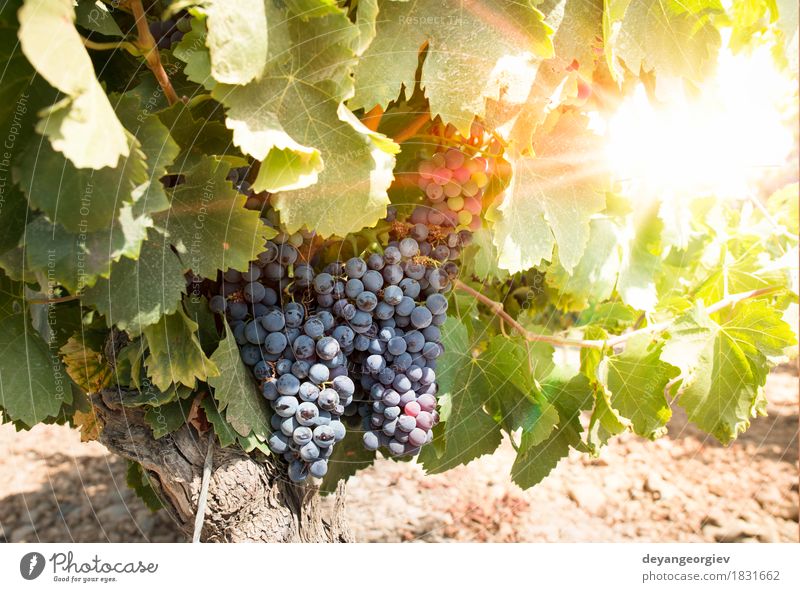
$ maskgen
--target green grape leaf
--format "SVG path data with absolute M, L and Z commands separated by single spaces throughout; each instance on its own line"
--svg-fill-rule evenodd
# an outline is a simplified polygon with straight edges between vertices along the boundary
M 610 22 L 606 30 L 606 50 L 612 72 L 620 72 L 616 59 L 622 60 L 630 71 L 637 75 L 641 70 L 654 71 L 660 76 L 682 77 L 694 82 L 701 82 L 713 69 L 721 41 L 719 32 L 712 22 L 713 18 L 725 12 L 719 0 L 647 0 L 607 0 L 607 15 L 614 15 L 616 22 Z
M 223 414 L 218 407 L 216 401 L 211 397 L 205 397 L 201 404 L 207 419 L 211 424 L 218 439 L 221 447 L 227 447 L 237 443 L 238 435 L 227 422 Z
M 378 0 L 360 0 L 357 5 L 356 21 L 356 25 L 358 29 L 358 40 L 354 50 L 357 55 L 361 55 L 370 44 L 375 37 L 377 32 L 377 24 L 376 22 L 379 10 Z
M 658 205 L 654 204 L 651 208 L 644 208 L 635 214 L 629 224 L 629 228 L 633 237 L 632 241 L 622 243 L 623 255 L 617 283 L 617 291 L 624 303 L 638 310 L 649 311 L 654 310 L 658 301 L 658 295 L 655 283 L 655 277 L 662 263 L 661 259 L 663 222 L 656 216 L 655 211 Z
M 651 343 L 650 335 L 641 335 L 629 339 L 623 352 L 603 359 L 597 369 L 597 377 L 610 394 L 610 403 L 624 417 L 630 419 L 634 432 L 649 439 L 656 439 L 665 433 L 667 424 L 672 414 L 665 392 L 666 385 L 679 374 L 679 369 L 661 360 L 661 345 Z
M 463 3 L 452 0 L 414 0 L 410 2 L 385 2 L 381 4 L 377 20 L 375 37 L 364 52 L 355 70 L 355 96 L 348 102 L 351 108 L 371 109 L 378 104 L 385 108 L 400 96 L 404 88 L 408 98 L 415 87 L 420 52 L 426 51 L 419 82 L 430 102 L 430 110 L 433 117 L 438 115 L 468 135 L 474 116 L 484 115 L 486 99 L 498 99 L 506 82 L 499 73 L 512 58 L 526 62 L 534 54 L 549 57 L 553 52 L 550 27 L 545 24 L 543 15 L 528 2 L 511 3 L 491 0 L 467 7 Z
M 128 468 L 126 476 L 126 483 L 136 494 L 140 498 L 147 508 L 154 512 L 162 508 L 163 504 L 156 494 L 144 469 L 138 463 L 128 460 Z
M 75 20 L 76 24 L 88 30 L 112 37 L 124 37 L 124 34 L 117 24 L 107 6 L 100 0 L 77 0 L 75 7 Z
M 122 404 L 127 407 L 139 407 L 143 406 L 156 407 L 179 400 L 185 399 L 192 395 L 193 391 L 191 387 L 181 384 L 177 385 L 173 384 L 163 391 L 153 387 L 149 381 L 142 384 L 140 390 L 134 393 L 126 392 L 122 400 Z
M 129 133 L 130 156 L 121 159 L 118 168 L 106 167 L 95 170 L 91 168 L 76 168 L 71 162 L 45 142 L 29 144 L 15 165 L 14 176 L 26 194 L 31 206 L 44 212 L 52 222 L 60 224 L 70 232 L 91 232 L 108 229 L 116 218 L 121 207 L 133 202 L 133 189 L 148 181 L 146 157 L 138 148 L 138 141 Z
M 86 290 L 82 299 L 84 304 L 95 308 L 103 314 L 109 327 L 113 325 L 136 336 L 146 327 L 157 322 L 164 315 L 170 315 L 178 309 L 185 286 L 182 265 L 164 238 L 151 230 L 149 238 L 142 245 L 138 260 L 123 258 L 112 265 L 109 279 L 99 279 L 95 285 Z
M 22 50 L 29 61 L 48 83 L 63 93 L 66 97 L 42 115 L 37 131 L 49 137 L 54 150 L 61 153 L 77 168 L 91 168 L 116 167 L 120 158 L 130 155 L 130 142 L 125 130 L 117 118 L 105 92 L 96 78 L 91 60 L 74 25 L 75 14 L 72 0 L 26 0 L 19 12 L 20 27 L 18 34 Z
M 307 22 L 287 18 L 283 10 L 271 5 L 267 8 L 268 34 L 271 58 L 259 80 L 244 86 L 216 85 L 212 94 L 227 107 L 226 125 L 233 131 L 233 142 L 246 154 L 264 162 L 253 189 L 278 191 L 273 202 L 288 233 L 307 225 L 322 236 L 345 235 L 376 224 L 385 214 L 389 202 L 386 190 L 391 182 L 396 146 L 385 137 L 365 128 L 340 102 L 349 95 L 352 84 L 349 74 L 354 55 L 353 48 L 359 31 L 340 10 Z M 330 214 L 335 203 L 336 215 Z
M 190 268 L 196 275 L 213 278 L 217 270 L 231 268 L 246 269 L 249 262 L 255 260 L 266 240 L 276 235 L 275 231 L 263 224 L 258 212 L 244 209 L 245 197 L 237 192 L 226 178 L 230 167 L 224 161 L 210 157 L 202 157 L 193 167 L 185 172 L 185 182 L 177 186 L 169 197 L 170 209 L 155 216 L 156 226 L 164 231 L 168 242 L 177 249 L 185 268 Z
M 468 462 L 479 456 L 493 452 L 499 446 L 501 439 L 500 426 L 483 408 L 487 395 L 505 389 L 519 390 L 509 377 L 497 379 L 503 372 L 494 365 L 504 363 L 494 355 L 475 356 L 467 334 L 466 327 L 455 319 L 449 318 L 445 324 L 442 338 L 445 352 L 440 361 L 437 372 L 441 391 L 448 397 L 449 409 L 447 413 L 442 409 L 443 428 L 435 437 L 441 441 L 423 449 L 420 459 L 426 471 L 430 473 L 439 473 Z M 519 380 L 524 380 L 521 369 L 516 370 Z
M 153 384 L 162 391 L 167 390 L 172 383 L 194 387 L 196 378 L 204 382 L 211 377 L 218 376 L 220 372 L 215 363 L 203 353 L 197 335 L 197 324 L 188 317 L 180 307 L 176 312 L 162 317 L 160 321 L 146 327 L 143 331 L 150 352 L 145 359 L 145 365 Z
M 36 218 L 26 226 L 23 238 L 25 245 L 24 251 L 26 272 L 43 272 L 72 292 L 76 292 L 95 283 L 98 277 L 108 277 L 111 270 L 111 262 L 123 256 L 137 258 L 142 241 L 146 238 L 147 227 L 152 223 L 146 216 L 137 218 L 133 216 L 132 206 L 125 206 L 120 211 L 120 218 L 111 228 L 91 233 L 71 233 L 58 224 L 52 224 L 43 217 Z M 2 261 L 5 269 L 14 269 L 21 273 L 23 249 L 19 248 L 4 254 Z
M 679 397 L 679 404 L 686 410 L 688 418 L 724 444 L 728 444 L 749 426 L 751 416 L 755 416 L 762 402 L 761 390 L 765 382 L 770 366 L 767 356 L 780 356 L 786 347 L 797 343 L 797 338 L 788 324 L 782 320 L 780 314 L 765 301 L 759 300 L 738 305 L 731 313 L 724 313 L 723 320 L 716 321 L 709 317 L 701 303 L 677 320 L 669 330 L 669 337 L 660 356 L 663 361 L 679 368 L 684 382 Z
M 208 382 L 214 389 L 214 396 L 219 405 L 219 410 L 224 411 L 227 422 L 240 435 L 246 437 L 252 433 L 264 441 L 271 432 L 269 422 L 270 412 L 250 373 L 241 359 L 238 346 L 226 321 L 225 328 L 225 337 L 220 343 L 218 348 L 211 357 L 211 361 L 221 370 L 217 375 L 209 377 Z
M 0 227 L 3 231 L 0 235 L 0 254 L 4 253 L 17 246 L 24 232 L 26 220 L 30 214 L 28 210 L 27 203 L 24 195 L 17 185 L 8 183 L 2 188 L 0 214 Z
M 201 14 L 191 20 L 191 30 L 184 35 L 180 42 L 173 47 L 173 53 L 174 57 L 185 63 L 184 74 L 189 81 L 202 85 L 208 90 L 212 90 L 217 83 L 212 76 L 212 70 L 210 53 L 206 45 L 206 21 Z
M 267 59 L 267 40 L 268 32 L 265 0 L 212 0 L 205 5 L 207 32 L 206 44 L 209 50 L 212 77 L 222 83 L 243 85 L 258 77 L 264 69 Z
M 580 422 L 580 413 L 591 405 L 592 390 L 586 377 L 580 374 L 572 377 L 561 376 L 560 372 L 554 372 L 541 385 L 536 394 L 537 401 L 542 410 L 541 422 L 533 424 L 530 429 L 524 430 L 517 455 L 511 470 L 511 476 L 515 483 L 523 488 L 529 488 L 541 482 L 556 466 L 561 459 L 567 456 L 570 448 L 582 448 L 581 436 L 583 429 Z
M 536 399 L 536 380 L 543 380 L 553 369 L 553 348 L 547 343 L 530 343 L 519 338 L 510 339 L 498 334 L 490 340 L 481 356 L 482 359 L 492 360 L 490 364 L 486 364 L 488 378 L 500 384 L 510 382 L 509 387 L 495 391 L 491 397 L 487 397 L 487 407 L 492 410 L 496 420 L 510 433 L 517 429 L 530 430 L 541 423 L 540 417 L 547 414 L 546 406 Z
M 134 93 L 130 92 L 115 98 L 115 109 L 120 120 L 139 142 L 139 150 L 146 156 L 147 172 L 147 181 L 136 187 L 133 193 L 135 204 L 134 213 L 138 215 L 166 210 L 170 206 L 160 179 L 167 174 L 167 170 L 179 154 L 180 148 L 172 137 L 168 128 L 155 114 L 149 113 Z
M 571 112 L 560 116 L 554 128 L 539 138 L 533 145 L 537 156 L 521 157 L 514 162 L 514 177 L 497 211 L 499 218 L 495 223 L 494 241 L 499 253 L 498 265 L 514 273 L 528 269 L 552 258 L 553 249 L 557 244 L 559 261 L 567 273 L 572 273 L 583 254 L 590 237 L 590 218 L 604 208 L 605 202 L 599 180 L 592 164 L 597 157 L 598 138 L 586 130 L 586 119 Z
M 608 390 L 601 384 L 595 383 L 595 405 L 590 418 L 587 441 L 589 448 L 593 453 L 597 453 L 601 447 L 606 445 L 611 437 L 618 435 L 632 427 L 631 421 L 621 415 L 619 411 L 613 407 Z
M 548 284 L 555 288 L 562 294 L 568 294 L 575 307 L 581 309 L 587 308 L 590 302 L 598 302 L 609 299 L 613 294 L 620 265 L 620 253 L 617 246 L 620 232 L 619 227 L 607 218 L 598 218 L 590 221 L 590 232 L 586 249 L 571 275 L 557 261 L 548 270 L 546 277 Z
M 462 258 L 462 272 L 465 276 L 474 275 L 483 282 L 492 279 L 503 280 L 509 277 L 509 272 L 496 266 L 497 250 L 492 240 L 493 236 L 490 229 L 482 228 L 473 233 L 472 242 L 464 251 Z
M 781 262 L 765 259 L 763 251 L 759 248 L 753 248 L 749 245 L 737 245 L 738 239 L 728 243 L 729 248 L 722 248 L 717 260 L 711 267 L 710 273 L 696 290 L 696 298 L 708 303 L 716 302 L 731 294 L 772 287 L 789 287 L 791 280 L 792 269 L 796 269 L 796 259 L 792 258 Z M 744 246 L 741 252 L 737 252 L 740 246 Z
M 72 402 L 72 393 L 69 380 L 61 364 L 56 351 L 51 351 L 46 342 L 35 332 L 25 314 L 15 314 L 0 320 L 0 404 L 4 415 L 30 426 L 57 415 L 63 404 Z
M 151 429 L 155 439 L 159 439 L 168 434 L 177 430 L 186 424 L 188 418 L 192 403 L 191 399 L 175 401 L 150 408 L 144 413 L 144 419 Z
M 210 310 L 208 300 L 203 296 L 199 295 L 195 289 L 200 287 L 194 281 L 189 292 L 188 297 L 184 299 L 183 304 L 187 314 L 199 327 L 199 339 L 204 352 L 210 355 L 217 349 L 220 339 L 216 327 L 216 316 Z

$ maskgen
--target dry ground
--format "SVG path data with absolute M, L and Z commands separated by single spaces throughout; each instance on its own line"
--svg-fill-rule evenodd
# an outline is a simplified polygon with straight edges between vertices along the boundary
M 507 442 L 495 456 L 481 458 L 446 474 L 426 477 L 417 464 L 381 461 L 352 479 L 348 485 L 348 517 L 358 541 L 377 541 L 798 541 L 798 384 L 796 375 L 781 371 L 770 376 L 767 387 L 770 417 L 757 419 L 749 431 L 726 449 L 685 422 L 682 416 L 675 417 L 668 436 L 654 443 L 630 435 L 614 440 L 598 459 L 586 459 L 577 454 L 562 462 L 542 484 L 526 492 L 511 484 L 508 474 L 514 454 Z M 17 434 L 8 426 L 1 426 L 0 439 L 0 541 L 21 542 L 151 541 L 162 542 L 179 540 L 166 514 L 149 512 L 125 485 L 125 463 L 107 453 L 98 443 L 81 444 L 77 432 L 60 426 L 39 426 L 27 433 Z

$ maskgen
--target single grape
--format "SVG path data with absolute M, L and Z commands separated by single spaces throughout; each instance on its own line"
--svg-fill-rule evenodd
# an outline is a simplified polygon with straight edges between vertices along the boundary
M 366 272 L 362 278 L 362 281 L 365 289 L 377 294 L 384 284 L 384 279 L 380 272 L 373 270 L 371 270 Z
M 304 445 L 300 449 L 300 457 L 304 460 L 308 462 L 312 462 L 319 458 L 320 454 L 320 449 L 315 441 L 311 441 Z
M 377 296 L 373 292 L 369 291 L 363 291 L 358 294 L 356 301 L 356 306 L 361 310 L 366 312 L 370 312 L 374 310 L 377 306 L 378 302 Z
M 290 396 L 280 396 L 273 404 L 273 408 L 280 417 L 290 417 L 294 415 L 298 406 L 297 398 Z M 278 390 L 280 393 L 280 388 Z
M 277 332 L 282 330 L 285 326 L 285 319 L 283 313 L 278 310 L 271 310 L 268 314 L 261 318 L 261 323 L 264 328 L 265 329 L 270 332 Z
M 277 383 L 278 392 L 284 395 L 294 395 L 298 393 L 300 385 L 299 379 L 290 373 L 286 373 L 278 378 Z
M 319 385 L 328 380 L 330 375 L 330 371 L 327 367 L 322 364 L 317 363 L 313 365 L 309 368 L 309 373 L 308 375 L 311 381 Z
M 279 394 L 277 390 L 276 384 L 274 380 L 266 380 L 262 386 L 262 394 L 267 401 L 273 401 L 277 399 Z
M 410 316 L 412 326 L 418 329 L 423 329 L 431 324 L 433 316 L 431 312 L 427 307 L 417 306 L 412 312 Z
M 283 352 L 287 346 L 288 342 L 286 336 L 282 333 L 268 333 L 264 342 L 264 346 L 267 351 L 272 354 L 278 354 Z
M 221 314 L 225 312 L 226 306 L 226 300 L 224 296 L 220 295 L 214 295 L 209 301 L 209 307 L 212 312 L 216 314 Z
M 375 433 L 371 431 L 366 431 L 363 436 L 362 439 L 364 447 L 368 450 L 376 450 L 380 447 L 380 442 L 378 437 Z
M 283 433 L 275 432 L 271 434 L 268 440 L 268 444 L 271 450 L 277 454 L 282 454 L 286 452 L 289 448 L 289 442 L 287 437 Z
M 322 448 L 326 448 L 332 445 L 335 441 L 335 431 L 328 425 L 323 425 L 315 427 L 314 431 L 314 436 L 313 443 Z
M 312 283 L 315 291 L 319 294 L 329 294 L 333 291 L 334 283 L 334 279 L 330 274 L 326 273 L 322 273 L 317 275 L 314 279 Z
M 362 258 L 355 257 L 348 260 L 345 265 L 345 272 L 349 278 L 359 279 L 367 272 L 367 264 Z
M 323 337 L 316 343 L 316 351 L 318 356 L 323 360 L 333 360 L 340 352 L 340 347 L 337 341 L 332 337 Z
M 416 417 L 420 411 L 420 407 L 419 403 L 415 401 L 412 401 L 407 403 L 404 407 L 403 411 L 407 416 Z
M 298 391 L 298 395 L 301 400 L 305 402 L 312 402 L 316 401 L 319 395 L 320 390 L 317 386 L 310 382 L 303 382 L 300 386 Z
M 313 462 L 309 465 L 308 470 L 311 475 L 316 478 L 320 478 L 324 477 L 327 472 L 328 468 L 327 460 L 323 459 L 320 459 Z

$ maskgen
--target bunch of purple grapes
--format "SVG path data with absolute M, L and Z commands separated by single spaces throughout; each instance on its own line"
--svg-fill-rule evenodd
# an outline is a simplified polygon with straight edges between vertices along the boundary
M 420 447 L 432 439 L 431 429 L 439 421 L 436 412 L 436 364 L 443 351 L 440 328 L 446 320 L 447 300 L 443 293 L 451 289 L 452 279 L 443 268 L 420 262 L 420 244 L 412 237 L 388 244 L 383 254 L 372 253 L 366 259 L 355 257 L 343 264 L 338 262 L 328 266 L 312 282 L 318 305 L 331 311 L 340 324 L 333 334 L 339 339 L 346 354 L 353 360 L 362 395 L 344 413 L 363 417 L 363 445 L 371 451 L 383 447 L 393 455 L 416 454 Z
M 438 423 L 436 362 L 444 352 L 441 329 L 447 318 L 448 301 L 446 297 L 459 273 L 458 260 L 480 222 L 482 191 L 488 184 L 486 159 L 468 156 L 457 150 L 439 147 L 436 153 L 419 164 L 420 184 L 431 205 L 417 207 L 407 220 L 397 219 L 397 211 L 390 207 L 386 220 L 393 223 L 392 240 L 383 251 L 325 264 L 320 271 L 300 257 L 299 249 L 313 238 L 313 233 L 278 234 L 244 271 L 229 269 L 220 276 L 218 295 L 211 297 L 210 308 L 227 318 L 243 358 L 272 408 L 272 434 L 267 442 L 273 452 L 288 461 L 288 477 L 295 482 L 326 475 L 334 444 L 346 437 L 345 423 L 363 428 L 362 443 L 369 450 L 383 450 L 394 456 L 413 455 L 433 439 L 432 428 Z M 281 230 L 265 199 L 257 198 L 248 184 L 249 168 L 231 170 L 230 180 L 239 191 L 248 196 L 248 208 L 261 210 L 264 223 Z

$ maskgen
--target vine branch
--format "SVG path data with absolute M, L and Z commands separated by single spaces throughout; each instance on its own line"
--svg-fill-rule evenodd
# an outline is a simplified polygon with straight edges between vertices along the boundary
M 178 97 L 161 62 L 155 41 L 149 29 L 144 10 L 141 0 L 131 0 L 130 5 L 136 24 L 138 38 L 137 45 L 144 55 L 149 68 L 153 73 L 166 96 L 168 103 L 171 105 L 179 101 Z
M 430 115 L 427 113 L 422 113 L 409 123 L 410 124 L 394 135 L 392 139 L 398 144 L 402 143 L 415 135 L 430 119 Z
M 671 325 L 672 320 L 666 321 L 638 329 L 616 336 L 612 336 L 606 340 L 584 340 L 563 338 L 556 335 L 547 335 L 534 333 L 526 329 L 506 312 L 502 303 L 493 300 L 457 279 L 454 283 L 455 288 L 469 294 L 479 301 L 487 306 L 505 322 L 512 326 L 520 335 L 530 342 L 540 342 L 562 347 L 595 348 L 603 349 L 623 344 L 632 337 L 646 333 L 659 333 L 667 329 Z M 744 292 L 732 294 L 709 306 L 705 309 L 708 314 L 712 314 L 742 301 L 765 295 L 779 290 L 779 287 L 772 286 Z
M 73 301 L 81 299 L 81 294 L 74 294 L 61 297 L 54 298 L 48 299 L 49 298 L 37 299 L 27 299 L 26 302 L 30 304 L 55 304 Z

